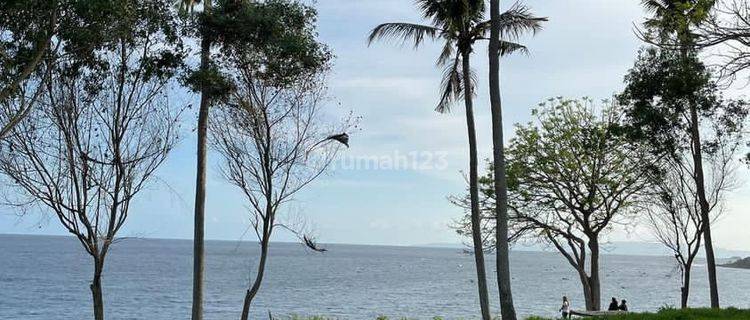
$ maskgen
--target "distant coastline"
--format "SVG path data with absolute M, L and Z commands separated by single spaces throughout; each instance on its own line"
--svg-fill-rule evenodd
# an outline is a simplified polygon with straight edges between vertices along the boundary
M 665 256 L 670 257 L 674 255 L 659 243 L 651 242 L 627 241 L 615 241 L 602 245 L 602 250 L 603 254 L 616 255 L 653 256 Z M 735 260 L 739 257 L 746 257 L 750 256 L 750 251 L 719 248 L 715 248 L 717 258 Z M 426 243 L 428 244 L 413 245 L 413 247 L 440 248 L 463 249 L 470 248 L 461 243 Z M 540 245 L 533 245 L 535 246 L 517 244 L 510 248 L 514 251 L 549 252 L 554 252 L 553 250 Z M 703 257 L 704 255 L 701 251 L 697 257 Z
M 671 256 L 670 252 L 658 243 L 630 241 L 622 241 L 620 242 L 610 242 L 602 247 L 603 254 L 612 255 L 651 256 L 657 257 Z M 321 245 L 326 246 L 333 245 L 388 247 L 402 247 L 456 249 L 461 250 L 469 248 L 461 243 L 454 243 L 446 242 L 409 245 L 367 244 L 345 243 L 330 243 L 322 242 Z M 750 257 L 750 251 L 716 248 L 716 254 L 717 258 L 722 259 L 726 262 L 734 261 L 741 257 Z M 525 252 L 554 252 L 542 246 L 519 245 L 512 246 L 512 251 Z M 50 234 L 32 234 L 10 233 L 0 233 L 0 237 L 12 236 L 29 237 L 57 237 L 72 238 L 72 235 Z M 122 238 L 137 240 L 155 240 L 178 241 L 192 241 L 192 239 L 176 238 L 164 238 L 145 236 L 126 236 Z M 242 239 L 235 240 L 219 239 L 207 239 L 207 241 L 214 242 L 254 243 L 256 242 Z M 274 243 L 297 243 L 292 241 L 271 241 Z M 732 263 L 727 263 L 720 266 L 726 266 Z M 699 257 L 704 256 L 700 252 Z
M 740 259 L 736 260 L 732 262 L 724 264 L 720 264 L 719 266 L 729 268 L 746 269 L 750 269 L 750 257 L 746 257 L 748 258 Z

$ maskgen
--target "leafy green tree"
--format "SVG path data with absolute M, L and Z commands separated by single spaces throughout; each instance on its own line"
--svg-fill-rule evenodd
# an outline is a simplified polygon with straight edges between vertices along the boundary
M 369 43 L 386 38 L 400 39 L 404 42 L 412 42 L 416 49 L 427 39 L 442 41 L 442 50 L 437 60 L 437 66 L 445 68 L 441 89 L 441 94 L 436 110 L 441 113 L 449 111 L 452 103 L 459 99 L 464 99 L 469 147 L 469 173 L 472 214 L 474 221 L 474 252 L 482 317 L 486 320 L 490 319 L 490 314 L 483 249 L 481 245 L 481 235 L 479 227 L 478 172 L 477 146 L 473 104 L 475 88 L 470 60 L 474 45 L 477 41 L 486 40 L 490 27 L 490 21 L 485 20 L 485 8 L 483 0 L 417 0 L 417 4 L 424 18 L 432 21 L 431 25 L 398 22 L 381 24 L 373 29 L 368 38 Z M 526 51 L 525 47 L 517 43 L 498 39 L 500 53 L 510 53 L 518 51 Z M 508 19 L 501 26 L 507 30 L 521 29 L 522 20 Z
M 693 201 L 698 204 L 701 229 L 707 254 L 707 263 L 709 270 L 709 280 L 715 279 L 715 268 L 711 268 L 712 246 L 710 232 L 712 201 L 709 193 L 706 188 L 707 182 L 703 175 L 704 158 L 710 158 L 727 145 L 726 138 L 732 136 L 741 136 L 748 109 L 744 101 L 723 100 L 710 73 L 702 63 L 693 55 L 683 58 L 680 53 L 672 50 L 649 49 L 641 52 L 637 61 L 626 77 L 626 88 L 619 98 L 625 109 L 627 117 L 625 132 L 632 139 L 646 143 L 653 155 L 674 162 L 689 166 L 691 182 L 695 189 Z M 712 307 L 718 306 L 718 296 L 712 296 Z M 718 291 L 715 283 L 710 285 L 711 291 Z
M 489 54 L 489 84 L 492 121 L 494 180 L 497 203 L 496 210 L 496 268 L 502 319 L 515 320 L 516 315 L 512 297 L 508 241 L 507 183 L 506 176 L 502 110 L 500 87 L 500 60 L 502 44 L 502 39 L 515 39 L 521 34 L 528 32 L 535 33 L 541 29 L 541 23 L 547 19 L 533 16 L 529 9 L 517 3 L 509 10 L 500 14 L 500 0 L 490 0 L 491 23 L 488 56 Z
M 6 109 L 0 111 L 0 139 L 6 137 L 15 125 L 21 122 L 32 110 L 40 95 L 41 84 L 49 80 L 50 66 L 63 56 L 68 64 L 66 68 L 74 72 L 76 68 L 107 64 L 95 54 L 97 50 L 103 50 L 117 42 L 117 25 L 110 22 L 123 15 L 124 3 L 112 0 L 73 1 L 69 0 L 9 0 L 0 2 L 0 51 L 0 102 L 5 104 Z
M 507 151 L 508 200 L 510 240 L 543 243 L 554 247 L 569 263 L 579 275 L 587 310 L 599 310 L 601 302 L 599 264 L 601 237 L 611 230 L 613 223 L 629 223 L 637 210 L 636 205 L 642 196 L 640 192 L 647 183 L 644 164 L 649 155 L 627 139 L 617 134 L 621 116 L 615 105 L 605 105 L 598 115 L 591 100 L 580 101 L 559 98 L 548 100 L 532 113 L 538 118 L 535 123 L 516 126 L 516 131 Z M 480 180 L 483 228 L 485 244 L 489 249 L 495 246 L 496 197 L 494 179 L 494 166 L 490 166 L 489 172 Z M 467 216 L 457 222 L 456 227 L 459 234 L 466 235 L 470 223 Z M 453 198 L 454 203 L 466 209 L 467 203 L 466 197 Z
M 703 233 L 712 308 L 719 308 L 719 296 L 709 210 L 710 206 L 706 195 L 702 151 L 703 153 L 700 128 L 700 109 L 710 107 L 700 105 L 705 102 L 691 98 L 708 97 L 699 90 L 705 88 L 708 81 L 707 75 L 698 59 L 697 30 L 706 23 L 711 9 L 715 4 L 716 0 L 648 0 L 643 2 L 645 7 L 652 15 L 645 23 L 647 30 L 646 40 L 657 45 L 664 51 L 671 51 L 663 55 L 675 60 L 672 70 L 677 72 L 681 78 L 672 77 L 670 82 L 674 86 L 650 96 L 642 96 L 647 99 L 657 97 L 663 93 L 668 95 L 664 102 L 653 101 L 654 104 L 664 104 L 677 109 L 669 112 L 685 109 L 689 111 L 689 120 L 675 119 L 661 124 L 662 130 L 674 129 L 674 124 L 678 122 L 685 124 L 690 133 L 687 143 L 692 150 L 697 199 L 700 205 L 703 224 Z M 637 72 L 631 72 L 630 83 L 635 84 L 640 80 L 635 78 Z M 647 114 L 635 115 L 641 118 L 652 118 Z M 665 88 L 655 84 L 654 88 Z M 639 112 L 645 108 L 634 109 Z M 649 68 L 644 66 L 641 70 Z
M 0 3 L 0 30 L 9 36 L 0 38 L 0 84 L 0 101 L 4 101 L 18 91 L 24 81 L 30 77 L 41 63 L 46 52 L 48 50 L 58 24 L 58 10 L 56 2 L 43 0 L 37 1 L 22 1 L 7 1 Z M 19 117 L 24 110 L 17 114 L 13 114 L 9 122 L 17 122 L 21 120 L 13 121 L 13 116 Z M 6 133 L 9 129 L 4 128 L 3 133 Z
M 683 50 L 690 50 L 696 48 L 696 41 L 699 36 L 696 30 L 699 26 L 703 25 L 709 17 L 711 9 L 715 4 L 717 0 L 642 0 L 642 4 L 646 10 L 651 16 L 645 21 L 644 26 L 646 27 L 644 40 L 648 41 L 660 46 Z

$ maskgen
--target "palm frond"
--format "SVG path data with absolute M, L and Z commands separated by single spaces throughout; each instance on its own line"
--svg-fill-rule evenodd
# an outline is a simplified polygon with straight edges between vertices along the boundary
M 501 14 L 500 15 L 500 37 L 506 39 L 517 39 L 524 33 L 531 32 L 533 35 L 542 30 L 542 23 L 548 21 L 548 17 L 537 17 L 532 13 L 530 8 L 522 4 L 516 3 L 509 9 Z M 478 24 L 476 29 L 479 30 L 484 34 L 490 30 L 491 24 L 491 19 Z
M 463 75 L 461 68 L 461 58 L 457 54 L 454 58 L 452 63 L 445 68 L 441 82 L 441 96 L 439 101 L 435 110 L 440 113 L 445 113 L 449 112 L 452 104 L 464 96 Z
M 504 40 L 500 40 L 500 45 L 499 54 L 502 56 L 509 55 L 514 53 L 519 52 L 525 55 L 529 55 L 529 51 L 527 47 L 521 44 Z
M 388 38 L 400 39 L 404 43 L 413 41 L 415 49 L 423 42 L 426 37 L 433 39 L 437 37 L 443 31 L 440 29 L 435 27 L 424 25 L 409 23 L 385 23 L 379 25 L 373 29 L 368 37 L 368 45 L 377 40 Z
M 642 0 L 641 2 L 643 7 L 645 8 L 646 13 L 651 14 L 658 14 L 658 12 L 664 10 L 668 8 L 672 5 L 672 1 L 666 0 Z
M 416 3 L 425 19 L 429 19 L 434 25 L 439 26 L 445 30 L 458 30 L 467 22 L 471 22 L 478 23 L 484 18 L 485 8 L 484 0 L 417 0 Z
M 455 48 L 455 46 L 454 41 L 448 40 L 444 42 L 444 44 L 440 54 L 436 62 L 436 66 L 444 66 L 450 61 L 454 54 Z

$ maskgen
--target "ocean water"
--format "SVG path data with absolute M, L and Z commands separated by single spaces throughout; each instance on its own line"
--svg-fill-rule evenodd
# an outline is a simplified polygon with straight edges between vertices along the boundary
M 276 315 L 324 315 L 344 319 L 372 319 L 379 315 L 425 319 L 440 315 L 448 319 L 477 319 L 478 306 L 472 257 L 458 249 L 341 245 L 328 245 L 326 253 L 313 253 L 297 244 L 275 243 L 272 247 L 265 280 L 252 309 L 253 319 L 266 319 L 269 311 Z M 0 235 L 0 319 L 92 319 L 89 285 L 91 274 L 91 262 L 75 239 L 66 237 L 17 236 Z M 191 302 L 192 242 L 180 240 L 129 239 L 116 244 L 108 258 L 104 276 L 105 310 L 108 319 L 137 319 L 160 320 L 189 319 Z M 603 306 L 613 296 L 627 299 L 631 310 L 648 311 L 679 303 L 679 277 L 670 257 L 605 255 L 602 262 Z M 513 290 L 517 310 L 522 315 L 556 316 L 562 294 L 571 297 L 573 308 L 583 308 L 582 295 L 575 273 L 560 256 L 552 252 L 512 252 Z M 209 241 L 207 245 L 205 308 L 206 319 L 238 319 L 243 296 L 253 272 L 258 251 L 257 244 L 247 242 Z M 720 294 L 724 306 L 750 308 L 750 270 L 719 268 Z M 704 268 L 700 261 L 695 269 L 691 303 L 696 306 L 708 305 L 708 293 Z M 495 279 L 491 277 L 492 304 L 495 311 L 498 306 Z M 488 271 L 494 272 L 494 256 L 488 256 Z

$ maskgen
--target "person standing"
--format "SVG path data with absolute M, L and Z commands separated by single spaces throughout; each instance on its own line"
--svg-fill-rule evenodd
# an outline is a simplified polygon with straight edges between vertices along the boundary
M 562 314 L 562 318 L 565 319 L 570 319 L 571 316 L 570 311 L 570 303 L 567 297 L 568 296 L 563 296 L 563 299 L 561 308 L 559 310 Z

